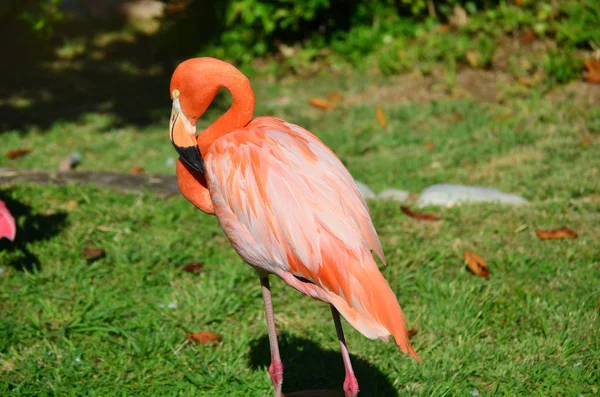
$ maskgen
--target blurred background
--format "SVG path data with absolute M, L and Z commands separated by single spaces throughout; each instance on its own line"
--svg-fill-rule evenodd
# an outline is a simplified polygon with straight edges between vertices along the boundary
M 597 1 L 573 0 L 536 1 L 522 0 L 493 1 L 431 0 L 222 0 L 122 0 L 5 0 L 0 3 L 1 34 L 0 41 L 5 57 L 1 65 L 2 83 L 0 90 L 0 128 L 5 130 L 31 125 L 45 127 L 58 118 L 72 119 L 92 110 L 112 111 L 122 122 L 149 122 L 156 110 L 166 107 L 165 91 L 171 72 L 179 61 L 192 56 L 214 56 L 234 63 L 247 73 L 279 78 L 287 76 L 310 76 L 326 71 L 339 74 L 358 72 L 374 77 L 415 72 L 425 75 L 440 74 L 451 91 L 456 84 L 456 70 L 463 67 L 504 72 L 524 85 L 550 87 L 576 80 L 598 81 L 598 49 L 600 45 L 600 8 Z

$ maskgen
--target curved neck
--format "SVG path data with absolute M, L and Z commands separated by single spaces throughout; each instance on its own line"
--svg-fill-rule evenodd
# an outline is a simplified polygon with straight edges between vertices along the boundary
M 249 81 L 243 74 L 236 70 L 237 73 L 226 74 L 226 77 L 214 91 L 213 100 L 220 88 L 226 88 L 230 92 L 232 99 L 231 107 L 220 117 L 212 124 L 197 136 L 197 140 L 198 146 L 202 155 L 206 153 L 214 141 L 220 137 L 228 133 L 244 127 L 251 121 L 253 115 L 255 103 L 255 97 Z

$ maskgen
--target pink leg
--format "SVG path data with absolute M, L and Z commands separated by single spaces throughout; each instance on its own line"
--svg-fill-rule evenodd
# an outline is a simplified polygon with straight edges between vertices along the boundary
M 334 322 L 340 344 L 346 375 L 344 383 L 344 392 L 346 397 L 357 397 L 359 390 L 358 382 L 356 378 L 352 367 L 348 350 L 346 344 L 339 313 L 335 307 L 331 304 L 331 309 Z
M 275 321 L 273 311 L 270 287 L 268 276 L 259 279 L 261 280 L 261 284 L 267 322 L 271 356 L 271 364 L 269 368 L 269 373 L 273 383 L 275 391 L 274 397 L 282 397 L 283 367 L 280 356 L 276 332 Z

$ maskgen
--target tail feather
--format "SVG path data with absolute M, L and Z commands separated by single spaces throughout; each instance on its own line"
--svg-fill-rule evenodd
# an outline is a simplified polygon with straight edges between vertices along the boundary
M 336 308 L 349 323 L 366 337 L 371 339 L 380 338 L 386 340 L 392 334 L 397 345 L 404 354 L 410 354 L 420 362 L 422 361 L 410 344 L 408 329 L 405 317 L 394 293 L 378 268 L 370 252 L 359 259 L 351 255 L 342 255 L 346 261 L 345 267 L 347 271 L 347 279 L 339 284 L 340 295 L 330 291 L 325 292 L 325 300 L 333 304 Z M 333 266 L 326 266 L 330 269 L 342 269 L 337 264 Z M 340 257 L 335 258 L 322 258 L 337 262 Z M 341 275 L 337 275 L 336 280 L 345 280 Z

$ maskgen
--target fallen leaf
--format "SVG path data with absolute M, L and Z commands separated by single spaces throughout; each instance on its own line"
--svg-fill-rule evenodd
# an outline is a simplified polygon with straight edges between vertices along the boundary
M 207 344 L 212 343 L 219 342 L 223 339 L 221 335 L 209 332 L 200 332 L 196 333 L 190 333 L 187 335 L 187 339 L 194 342 L 198 344 Z
M 578 234 L 570 229 L 566 227 L 562 227 L 557 229 L 547 230 L 536 229 L 537 236 L 541 239 L 554 239 L 577 238 Z
M 584 60 L 584 64 L 587 70 L 590 71 L 600 71 L 600 60 L 597 60 L 593 58 L 585 58 Z
M 204 268 L 204 264 L 200 263 L 190 263 L 183 266 L 183 271 L 190 273 L 197 273 L 202 272 Z
M 581 147 L 586 146 L 594 142 L 593 141 L 591 138 L 585 138 L 581 140 L 580 145 Z
M 436 146 L 434 142 L 432 141 L 426 141 L 424 145 L 425 149 L 430 151 L 435 149 Z
M 27 154 L 31 152 L 31 149 L 18 149 L 16 150 L 12 150 L 7 153 L 7 158 L 10 159 L 15 159 L 19 157 L 25 156 Z
M 420 220 L 429 221 L 435 221 L 439 220 L 439 217 L 431 214 L 418 213 L 405 206 L 400 207 L 403 213 L 409 216 Z
M 129 171 L 130 174 L 139 174 L 144 172 L 144 169 L 142 167 L 136 166 Z
M 523 76 L 519 76 L 517 79 L 518 83 L 525 86 L 529 87 L 533 85 L 533 81 L 531 78 Z
M 535 40 L 536 36 L 535 32 L 533 30 L 529 30 L 521 36 L 519 40 L 521 44 L 527 44 Z
M 412 328 L 408 331 L 408 338 L 410 339 L 417 333 L 418 329 L 418 327 L 416 326 Z
M 340 92 L 336 91 L 332 91 L 334 92 L 330 92 L 327 94 L 327 98 L 333 101 L 337 101 L 339 102 L 343 100 L 343 96 Z
M 327 110 L 331 109 L 335 107 L 335 105 L 326 99 L 320 98 L 311 98 L 308 103 L 314 107 L 325 110 Z
M 385 114 L 383 110 L 380 105 L 376 105 L 376 118 L 380 126 L 385 130 L 387 130 L 387 119 Z
M 447 24 L 443 25 L 442 25 L 437 28 L 437 31 L 441 33 L 445 33 L 450 31 L 450 26 Z
M 600 83 L 600 61 L 593 58 L 585 58 L 584 63 L 585 67 L 587 70 L 586 80 L 590 83 Z
M 83 252 L 83 256 L 90 262 L 92 262 L 105 257 L 105 250 L 102 248 L 95 247 L 93 248 L 85 249 Z
M 466 265 L 472 273 L 481 277 L 488 279 L 490 278 L 490 275 L 487 264 L 481 257 L 473 252 L 469 251 L 464 251 L 463 255 Z
M 524 0 L 515 0 L 514 3 L 516 7 L 517 5 L 517 7 L 522 5 L 524 2 Z
M 479 64 L 479 55 L 476 51 L 470 50 L 468 51 L 467 51 L 465 55 L 468 62 L 470 66 L 474 68 L 478 66 Z

